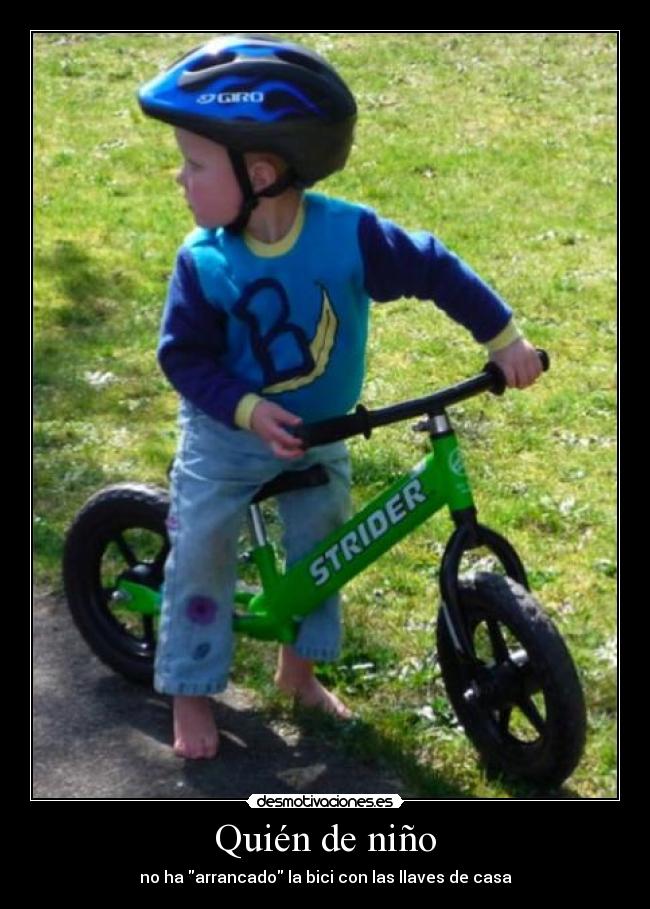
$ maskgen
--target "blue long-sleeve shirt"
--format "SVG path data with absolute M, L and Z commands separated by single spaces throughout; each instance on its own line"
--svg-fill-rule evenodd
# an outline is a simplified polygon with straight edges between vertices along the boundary
M 250 392 L 264 396 L 310 422 L 348 412 L 358 400 L 363 383 L 369 300 L 381 302 L 408 296 L 431 301 L 470 331 L 478 343 L 485 343 L 501 333 L 512 317 L 511 309 L 461 260 L 432 235 L 424 232 L 409 233 L 365 207 L 307 192 L 302 210 L 289 236 L 276 245 L 264 245 L 222 229 L 193 231 L 180 249 L 168 292 L 158 353 L 162 370 L 179 393 L 213 418 L 234 427 L 236 407 Z

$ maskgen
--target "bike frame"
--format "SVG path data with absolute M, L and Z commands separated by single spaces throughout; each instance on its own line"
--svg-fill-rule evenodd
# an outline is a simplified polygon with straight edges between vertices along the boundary
M 369 413 L 359 405 L 357 413 L 306 427 L 308 441 L 313 445 L 362 433 L 369 438 L 371 428 L 424 414 L 428 419 L 415 428 L 429 433 L 432 450 L 409 472 L 404 474 L 287 570 L 280 571 L 273 546 L 268 542 L 260 507 L 253 503 L 248 510 L 254 546 L 250 554 L 261 578 L 261 593 L 237 592 L 235 600 L 245 611 L 233 614 L 234 631 L 255 638 L 291 644 L 296 640 L 300 621 L 439 510 L 447 506 L 456 527 L 447 544 L 439 574 L 443 611 L 452 640 L 460 658 L 472 664 L 476 660 L 458 600 L 458 580 L 462 556 L 466 550 L 485 545 L 501 562 L 507 574 L 528 589 L 527 575 L 516 552 L 507 540 L 478 522 L 470 485 L 457 439 L 444 408 L 486 390 L 501 394 L 506 381 L 494 364 L 488 364 L 482 374 L 430 396 Z M 137 569 L 118 579 L 115 593 L 127 609 L 149 616 L 160 614 L 161 592 L 149 582 L 146 565 L 140 579 Z M 548 357 L 540 350 L 544 369 L 548 368 Z
M 284 572 L 278 572 L 272 545 L 260 539 L 251 557 L 259 569 L 263 588 L 260 594 L 238 594 L 238 600 L 246 605 L 248 613 L 235 615 L 235 630 L 253 637 L 291 643 L 295 640 L 298 622 L 394 546 L 445 505 L 458 512 L 473 508 L 473 499 L 455 434 L 450 430 L 433 440 L 433 451 L 409 472 L 401 476 L 345 523 Z
M 258 570 L 262 588 L 259 594 L 237 592 L 235 601 L 246 608 L 246 614 L 236 613 L 234 618 L 235 631 L 255 638 L 292 643 L 296 638 L 298 622 L 399 542 L 435 513 L 447 505 L 452 513 L 473 509 L 472 494 L 456 436 L 444 416 L 436 418 L 444 427 L 438 436 L 432 436 L 432 451 L 409 472 L 402 475 L 351 518 L 285 571 L 280 571 L 273 545 L 267 541 L 259 505 L 250 506 L 251 533 L 255 544 L 249 555 Z M 161 593 L 131 579 L 120 579 L 116 588 L 127 595 L 130 610 L 152 615 L 160 613 Z

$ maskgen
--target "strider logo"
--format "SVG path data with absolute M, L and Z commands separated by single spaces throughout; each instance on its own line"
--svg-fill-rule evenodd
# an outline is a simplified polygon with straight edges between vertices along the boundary
M 418 479 L 412 479 L 397 493 L 389 499 L 383 507 L 373 512 L 357 525 L 355 529 L 347 533 L 321 556 L 314 560 L 308 568 L 316 586 L 320 586 L 329 580 L 332 574 L 341 570 L 344 562 L 352 561 L 375 541 L 383 536 L 391 526 L 400 522 L 421 503 L 425 502 L 427 498 Z

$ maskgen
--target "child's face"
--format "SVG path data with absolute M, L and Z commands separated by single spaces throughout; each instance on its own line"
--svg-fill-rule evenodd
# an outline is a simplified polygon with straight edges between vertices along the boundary
M 175 131 L 177 141 L 184 160 L 183 165 L 176 178 L 178 183 L 183 187 L 187 203 L 192 211 L 196 224 L 205 228 L 214 228 L 231 223 L 238 216 L 242 200 L 242 194 L 232 168 L 229 156 L 224 147 L 203 137 L 177 127 Z

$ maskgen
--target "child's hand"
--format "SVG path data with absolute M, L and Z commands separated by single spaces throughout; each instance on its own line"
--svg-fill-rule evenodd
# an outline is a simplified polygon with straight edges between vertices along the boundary
M 508 387 L 525 388 L 534 383 L 542 372 L 542 364 L 536 349 L 524 338 L 518 338 L 506 347 L 491 354 L 489 359 L 498 365 L 504 374 Z
M 303 442 L 286 431 L 282 426 L 296 426 L 302 423 L 302 419 L 271 402 L 262 400 L 258 403 L 253 410 L 250 421 L 251 430 L 266 442 L 277 457 L 289 459 L 301 456 L 304 452 Z

